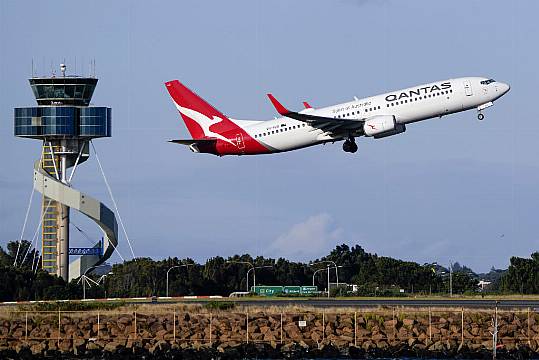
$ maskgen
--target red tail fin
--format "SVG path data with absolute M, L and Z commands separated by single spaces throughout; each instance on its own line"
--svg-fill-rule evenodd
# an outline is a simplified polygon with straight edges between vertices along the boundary
M 190 133 L 194 139 L 198 139 L 206 137 L 212 137 L 213 132 L 209 130 L 210 126 L 219 123 L 218 130 L 218 134 L 224 131 L 231 130 L 236 127 L 228 118 L 219 111 L 177 80 L 173 80 L 165 83 L 167 89 L 182 117 Z

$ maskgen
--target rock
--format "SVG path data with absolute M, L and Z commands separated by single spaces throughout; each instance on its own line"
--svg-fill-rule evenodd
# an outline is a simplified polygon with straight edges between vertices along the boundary
M 397 320 L 386 320 L 388 321 L 384 321 L 384 327 L 387 329 L 395 328 L 397 324 Z
M 57 340 L 49 340 L 48 343 L 48 350 L 53 351 L 57 350 L 58 349 L 57 346 L 58 343 Z
M 33 344 L 30 348 L 30 350 L 33 355 L 40 355 L 45 351 L 47 347 L 45 342 L 39 342 L 35 344 Z
M 442 342 L 443 341 L 435 341 L 430 347 L 429 345 L 429 350 L 434 351 L 440 351 L 444 350 L 444 346 Z
M 107 352 L 114 353 L 117 351 L 120 346 L 120 345 L 118 342 L 114 341 L 107 343 L 104 348 L 104 351 Z
M 72 349 L 72 345 L 70 340 L 61 340 L 59 344 L 58 349 L 63 353 L 67 353 L 71 351 Z
M 155 335 L 156 338 L 159 339 L 164 339 L 164 336 L 168 334 L 168 331 L 164 329 L 157 331 L 157 333 Z
M 88 342 L 86 345 L 86 349 L 90 351 L 94 351 L 101 350 L 101 347 L 95 343 L 93 342 Z
M 84 351 L 85 347 L 86 341 L 82 339 L 74 339 L 73 342 L 73 352 L 75 355 L 79 355 L 80 353 Z
M 410 327 L 414 325 L 415 321 L 414 319 L 404 319 L 403 321 L 403 325 L 407 327 Z

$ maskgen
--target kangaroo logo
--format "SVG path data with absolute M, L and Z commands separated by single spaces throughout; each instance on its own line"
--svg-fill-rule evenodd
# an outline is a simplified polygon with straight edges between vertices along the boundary
M 187 108 L 181 106 L 176 103 L 176 106 L 180 113 L 192 119 L 200 125 L 205 136 L 220 139 L 237 147 L 237 144 L 229 139 L 221 135 L 210 130 L 210 127 L 223 121 L 224 119 L 214 116 L 211 119 L 205 115 L 197 111 Z

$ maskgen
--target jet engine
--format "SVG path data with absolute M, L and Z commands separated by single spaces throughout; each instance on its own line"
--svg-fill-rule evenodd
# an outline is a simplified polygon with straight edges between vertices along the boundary
M 379 115 L 371 118 L 366 121 L 363 128 L 366 136 L 371 136 L 375 138 L 381 138 L 394 135 L 405 132 L 406 129 L 404 124 L 397 124 L 394 116 L 390 115 Z

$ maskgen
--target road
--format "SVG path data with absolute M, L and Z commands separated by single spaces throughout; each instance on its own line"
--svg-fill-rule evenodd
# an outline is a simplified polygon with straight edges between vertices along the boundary
M 234 301 L 237 305 L 252 306 L 309 306 L 325 308 L 330 307 L 370 307 L 385 306 L 392 307 L 396 306 L 415 307 L 448 307 L 481 308 L 493 308 L 496 304 L 496 300 L 474 299 L 374 299 L 284 299 L 237 299 L 231 300 L 226 298 L 219 301 Z M 539 299 L 523 299 L 519 300 L 498 300 L 498 306 L 504 308 L 515 308 L 524 309 L 529 308 L 535 311 L 539 311 Z M 203 303 L 203 301 L 197 300 L 173 300 L 170 302 L 179 303 Z

